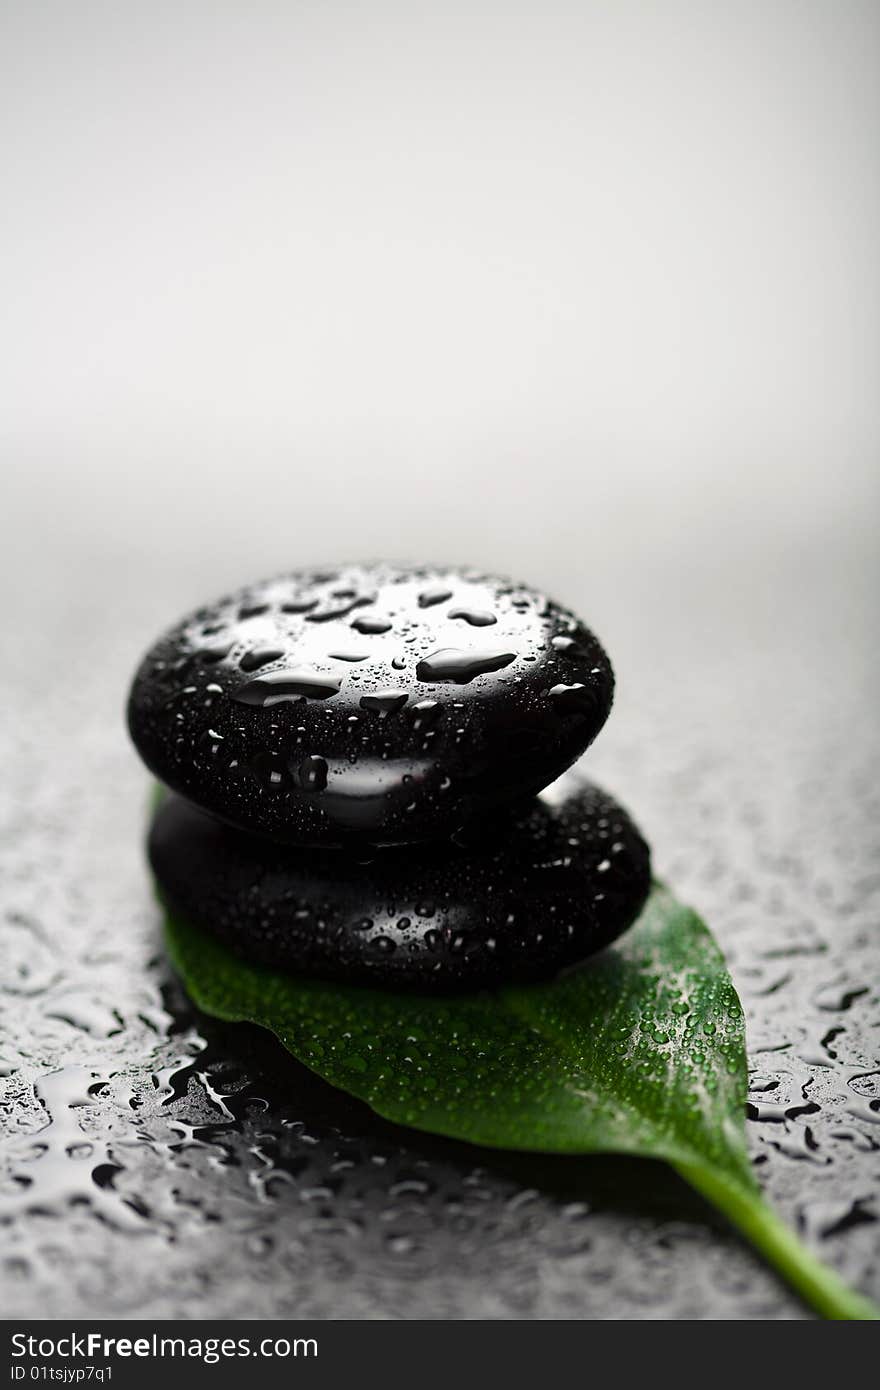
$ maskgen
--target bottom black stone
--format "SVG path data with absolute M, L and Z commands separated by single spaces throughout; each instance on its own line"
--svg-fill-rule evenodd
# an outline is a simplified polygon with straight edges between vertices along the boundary
M 450 991 L 545 979 L 607 946 L 636 919 L 650 888 L 650 850 L 625 810 L 607 794 L 572 771 L 522 810 L 496 839 L 467 849 L 448 844 L 379 851 L 370 863 L 357 863 L 343 852 L 297 849 L 262 840 L 219 823 L 178 797 L 168 797 L 158 809 L 149 838 L 149 858 L 162 895 L 169 908 L 194 925 L 210 931 L 244 957 L 284 969 L 373 986 Z

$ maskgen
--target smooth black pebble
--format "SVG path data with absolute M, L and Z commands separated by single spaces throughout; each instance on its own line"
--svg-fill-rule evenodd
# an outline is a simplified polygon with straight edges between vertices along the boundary
M 609 944 L 636 919 L 650 888 L 650 849 L 624 809 L 575 770 L 569 773 L 504 827 L 497 839 L 470 852 L 445 845 L 378 851 L 373 862 L 357 863 L 345 853 L 290 849 L 225 826 L 174 796 L 158 809 L 150 834 L 149 856 L 162 896 L 172 913 L 220 938 L 244 958 L 292 971 L 360 984 L 452 992 L 548 978 Z
M 532 589 L 467 570 L 374 566 L 293 573 L 250 586 L 188 616 L 160 639 L 144 658 L 133 682 L 128 709 L 130 733 L 143 759 L 158 778 L 198 806 L 235 826 L 291 844 L 335 847 L 357 838 L 374 845 L 391 845 L 466 836 L 501 806 L 531 798 L 575 761 L 599 732 L 611 707 L 614 681 L 610 663 L 598 641 L 573 614 Z

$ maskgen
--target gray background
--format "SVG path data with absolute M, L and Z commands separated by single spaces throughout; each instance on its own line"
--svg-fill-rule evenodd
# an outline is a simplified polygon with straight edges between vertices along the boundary
M 799 1305 L 662 1170 L 611 1162 L 562 1165 L 494 1157 L 392 1130 L 288 1066 L 257 1036 L 193 1021 L 166 976 L 140 851 L 145 783 L 121 727 L 125 686 L 140 651 L 166 621 L 232 584 L 281 568 L 353 555 L 464 561 L 514 573 L 577 607 L 605 640 L 619 673 L 617 708 L 588 761 L 645 825 L 661 872 L 713 922 L 748 1008 L 757 1112 L 750 1130 L 756 1161 L 778 1206 L 856 1284 L 877 1291 L 878 831 L 877 625 L 880 8 L 871 3 L 358 4 L 36 4 L 2 4 L 2 314 L 3 818 L 2 1133 L 3 1307 L 33 1314 L 463 1316 L 798 1317 Z

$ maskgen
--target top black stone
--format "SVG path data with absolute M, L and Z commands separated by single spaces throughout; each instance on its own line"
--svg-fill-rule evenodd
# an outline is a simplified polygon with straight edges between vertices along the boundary
M 291 573 L 250 586 L 184 618 L 150 649 L 136 674 L 127 707 L 130 733 L 146 765 L 166 784 L 219 819 L 284 842 L 332 846 L 358 838 L 380 846 L 470 835 L 491 809 L 536 794 L 575 761 L 601 729 L 612 703 L 612 668 L 599 642 L 573 614 L 530 588 L 470 570 L 407 568 L 381 564 Z

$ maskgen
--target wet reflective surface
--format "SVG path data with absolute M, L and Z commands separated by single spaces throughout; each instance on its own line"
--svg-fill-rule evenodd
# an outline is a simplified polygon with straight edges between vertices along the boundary
M 615 1159 L 553 1160 L 488 1153 L 394 1128 L 313 1078 L 257 1030 L 216 1025 L 193 1014 L 167 970 L 143 855 L 148 790 L 121 723 L 126 679 L 138 655 L 130 633 L 151 630 L 180 603 L 181 579 L 118 598 L 84 574 L 74 595 L 49 575 L 30 579 L 4 666 L 9 718 L 3 727 L 4 914 L 0 928 L 0 1298 L 7 1316 L 326 1316 L 734 1318 L 805 1317 L 801 1306 L 701 1202 L 660 1166 Z M 621 647 L 619 709 L 589 758 L 590 772 L 628 805 L 653 844 L 657 869 L 713 923 L 747 1008 L 752 1076 L 749 1140 L 762 1183 L 782 1214 L 855 1286 L 880 1295 L 878 918 L 880 914 L 879 769 L 874 673 L 856 661 L 845 626 L 820 613 L 782 645 L 729 631 L 681 681 L 652 658 L 647 634 Z M 65 679 L 42 679 L 51 649 Z

